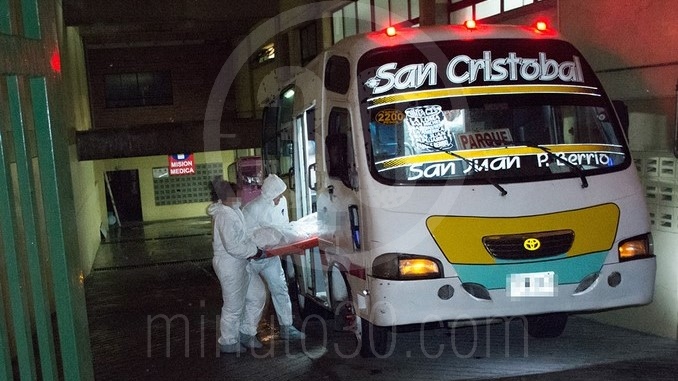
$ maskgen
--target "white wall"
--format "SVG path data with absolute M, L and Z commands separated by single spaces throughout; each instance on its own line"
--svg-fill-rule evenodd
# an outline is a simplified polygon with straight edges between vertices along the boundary
M 654 300 L 650 305 L 591 315 L 594 319 L 625 327 L 676 339 L 678 334 L 678 167 L 672 153 L 676 108 L 676 84 L 678 80 L 678 29 L 674 26 L 678 17 L 678 8 L 674 1 L 638 0 L 558 0 L 560 32 L 578 47 L 597 72 L 610 97 L 625 101 L 630 111 L 629 142 L 648 193 L 648 204 L 650 208 L 658 267 Z

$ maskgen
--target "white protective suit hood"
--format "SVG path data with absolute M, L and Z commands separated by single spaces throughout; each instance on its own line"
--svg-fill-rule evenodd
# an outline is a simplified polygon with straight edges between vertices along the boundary
M 277 206 L 273 200 L 282 194 L 287 188 L 285 182 L 276 175 L 269 175 L 263 182 L 261 195 L 244 206 L 243 211 L 248 229 L 251 231 L 252 240 L 261 248 L 270 248 L 281 244 L 293 242 L 309 236 L 295 231 L 290 224 L 287 212 L 287 200 L 282 196 Z
M 264 181 L 261 188 L 261 195 L 264 199 L 269 200 L 273 200 L 284 192 L 288 188 L 284 181 L 274 174 L 270 174 Z

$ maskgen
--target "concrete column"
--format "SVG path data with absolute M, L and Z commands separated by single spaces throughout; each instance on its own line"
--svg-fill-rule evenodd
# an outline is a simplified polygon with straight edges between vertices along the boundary
M 421 26 L 448 24 L 448 14 L 447 7 L 448 3 L 447 0 L 419 0 L 419 7 L 420 15 L 419 22 Z
M 419 24 L 422 26 L 431 25 L 435 25 L 436 21 L 436 0 L 419 0 Z

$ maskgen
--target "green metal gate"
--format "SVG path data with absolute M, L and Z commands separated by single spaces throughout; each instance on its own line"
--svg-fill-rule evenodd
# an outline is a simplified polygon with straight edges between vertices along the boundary
M 59 51 L 60 1 L 16 0 L 0 0 L 0 380 L 89 380 L 93 379 L 93 374 L 82 273 L 77 269 L 78 249 L 68 147 L 68 130 L 62 119 L 66 96 L 62 82 Z

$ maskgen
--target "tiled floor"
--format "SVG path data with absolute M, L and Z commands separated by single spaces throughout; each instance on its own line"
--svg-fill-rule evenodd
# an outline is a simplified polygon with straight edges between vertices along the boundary
M 393 352 L 384 358 L 364 359 L 355 355 L 355 339 L 351 333 L 335 332 L 323 319 L 313 318 L 297 323 L 309 336 L 304 342 L 289 342 L 279 340 L 270 308 L 260 327 L 260 337 L 264 344 L 263 349 L 237 356 L 220 354 L 216 345 L 218 315 L 221 304 L 220 287 L 211 267 L 210 227 L 208 219 L 192 219 L 149 224 L 120 232 L 115 241 L 102 245 L 94 270 L 85 282 L 94 367 L 97 380 L 314 380 L 351 380 L 362 379 L 395 381 L 481 379 L 532 380 L 675 380 L 678 373 L 678 345 L 676 341 L 601 324 L 581 317 L 572 317 L 562 337 L 548 340 L 525 339 L 519 321 L 504 325 L 469 327 L 452 330 L 445 328 L 399 333 L 392 337 Z

